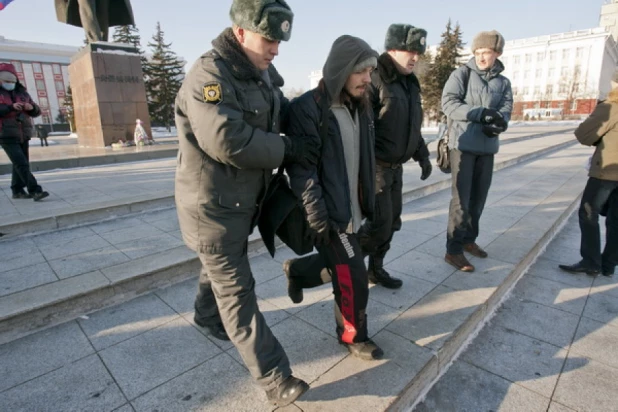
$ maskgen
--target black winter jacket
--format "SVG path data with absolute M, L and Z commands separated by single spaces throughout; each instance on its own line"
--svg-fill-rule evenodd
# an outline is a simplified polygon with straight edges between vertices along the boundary
M 38 117 L 41 113 L 40 108 L 32 99 L 24 87 L 18 82 L 14 91 L 8 91 L 0 87 L 0 141 L 9 142 L 21 142 L 29 140 L 33 135 L 33 127 L 31 117 Z M 34 108 L 28 112 L 23 111 L 19 112 L 15 111 L 12 107 L 13 103 L 30 103 Z
M 429 152 L 421 133 L 421 129 L 423 118 L 420 93 L 420 84 L 416 76 L 412 74 L 405 76 L 399 73 L 388 53 L 383 53 L 378 60 L 378 69 L 372 73 L 372 105 L 374 109 L 374 114 L 376 130 L 376 146 L 375 150 L 376 158 L 384 162 L 400 164 L 406 163 L 411 158 L 417 161 L 429 158 Z
M 297 164 L 290 165 L 286 169 L 293 191 L 302 201 L 310 225 L 329 220 L 337 223 L 341 231 L 345 231 L 351 219 L 352 215 L 344 150 L 338 122 L 333 112 L 329 109 L 328 118 L 328 132 L 321 149 L 321 163 L 316 167 L 306 168 Z M 360 129 L 360 136 L 359 201 L 364 217 L 373 218 L 375 193 L 374 125 L 370 111 L 359 115 Z M 327 97 L 322 87 L 311 90 L 291 102 L 287 134 L 291 136 L 319 136 L 322 113 L 322 103 Z

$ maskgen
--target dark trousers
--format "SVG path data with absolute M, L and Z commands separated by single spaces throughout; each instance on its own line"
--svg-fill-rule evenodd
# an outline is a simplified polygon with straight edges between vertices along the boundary
M 198 253 L 202 264 L 198 292 L 195 302 L 196 317 L 206 324 L 210 325 L 222 323 L 228 335 L 235 346 L 254 379 L 266 390 L 273 389 L 291 374 L 289 361 L 283 348 L 270 329 L 259 309 L 255 292 L 255 281 L 252 275 L 247 254 L 247 242 L 236 247 L 226 245 L 226 253 Z
M 366 316 L 366 309 L 368 301 L 368 277 L 359 241 L 356 235 L 343 233 L 333 234 L 329 245 L 318 248 L 318 254 L 310 255 L 293 261 L 290 268 L 290 275 L 298 279 L 300 285 L 304 288 L 314 287 L 323 284 L 331 275 L 335 301 L 335 315 L 337 326 L 337 334 L 340 340 L 346 343 L 364 342 L 368 339 Z
M 389 249 L 394 233 L 401 229 L 403 169 L 401 165 L 390 167 L 384 165 L 376 164 L 376 188 L 374 218 L 371 220 L 367 219 L 359 231 L 359 238 L 364 254 L 369 254 L 369 270 L 382 268 L 384 259 Z
M 12 172 L 11 189 L 14 194 L 24 192 L 24 188 L 27 188 L 30 194 L 41 192 L 42 188 L 38 184 L 30 169 L 29 158 L 29 142 L 27 141 L 20 143 L 16 141 L 14 142 L 0 142 L 0 144 L 10 160 L 12 164 Z
M 581 233 L 581 244 L 580 251 L 582 258 L 582 264 L 592 269 L 601 270 L 612 273 L 618 263 L 618 181 L 609 181 L 590 177 L 585 188 L 579 210 L 579 222 Z M 599 222 L 599 215 L 604 208 L 606 212 L 606 245 L 601 254 L 601 240 Z
M 494 162 L 494 155 L 478 155 L 453 149 L 450 153 L 452 176 L 452 198 L 450 203 L 447 236 L 447 254 L 462 254 L 464 244 L 474 243 L 479 233 L 479 222 L 485 205 L 492 179 Z

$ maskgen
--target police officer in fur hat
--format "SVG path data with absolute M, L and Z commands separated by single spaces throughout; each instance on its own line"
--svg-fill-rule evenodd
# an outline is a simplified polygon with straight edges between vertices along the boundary
M 279 43 L 290 39 L 294 15 L 285 0 L 233 0 L 230 13 L 233 26 L 226 29 L 212 42 L 213 49 L 201 56 L 188 73 L 176 99 L 176 122 L 179 138 L 179 148 L 175 186 L 175 195 L 179 221 L 185 243 L 198 254 L 202 264 L 198 292 L 195 302 L 195 324 L 208 329 L 214 338 L 233 342 L 253 377 L 266 392 L 269 401 L 278 406 L 285 406 L 294 401 L 308 389 L 306 382 L 293 377 L 286 353 L 266 323 L 258 307 L 254 281 L 247 254 L 248 238 L 256 223 L 260 204 L 273 170 L 284 164 L 298 163 L 307 167 L 317 162 L 319 143 L 317 139 L 299 139 L 279 135 L 280 112 L 288 103 L 280 91 L 283 80 L 271 63 L 278 54 Z

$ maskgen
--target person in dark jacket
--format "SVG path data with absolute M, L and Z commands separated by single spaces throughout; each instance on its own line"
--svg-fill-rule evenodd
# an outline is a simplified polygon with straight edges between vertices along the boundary
M 48 132 L 44 126 L 40 124 L 36 126 L 36 134 L 39 139 L 40 139 L 40 143 L 41 147 L 46 146 L 48 146 L 48 142 L 47 140 L 48 136 Z
M 31 198 L 35 201 L 39 201 L 48 196 L 48 192 L 42 190 L 31 172 L 29 160 L 29 141 L 33 134 L 32 117 L 38 117 L 41 113 L 40 108 L 32 99 L 23 85 L 19 81 L 13 64 L 3 63 L 0 66 L 0 144 L 12 163 L 12 176 L 11 187 L 13 199 L 27 199 Z M 28 191 L 26 194 L 25 187 Z
M 510 81 L 500 73 L 505 69 L 498 57 L 502 54 L 505 42 L 501 34 L 495 31 L 477 33 L 472 44 L 473 58 L 464 66 L 457 69 L 451 74 L 444 87 L 442 97 L 442 109 L 446 116 L 452 120 L 452 137 L 449 141 L 452 176 L 452 198 L 450 204 L 445 261 L 461 271 L 472 272 L 475 268 L 464 255 L 464 251 L 480 258 L 486 258 L 488 254 L 475 243 L 479 233 L 479 222 L 488 194 L 493 174 L 494 156 L 499 150 L 499 135 L 507 129 L 513 106 L 513 100 Z
M 284 82 L 271 63 L 277 54 L 280 41 L 290 40 L 293 13 L 284 0 L 234 0 L 229 13 L 234 27 L 225 29 L 213 42 L 213 49 L 200 57 L 187 74 L 176 99 L 176 122 L 179 138 L 179 146 L 175 184 L 175 198 L 182 235 L 186 245 L 197 252 L 202 264 L 198 292 L 195 302 L 195 324 L 208 328 L 213 337 L 233 342 L 253 377 L 265 390 L 269 400 L 277 406 L 284 406 L 294 401 L 308 389 L 307 383 L 293 376 L 286 353 L 268 326 L 258 307 L 254 281 L 247 254 L 248 238 L 256 224 L 261 203 L 274 168 L 296 162 L 309 166 L 318 160 L 319 143 L 310 139 L 294 139 L 279 134 L 281 111 L 288 105 L 280 90 Z
M 390 276 L 383 266 L 385 257 L 395 232 L 401 229 L 403 164 L 412 159 L 418 162 L 422 170 L 421 180 L 427 179 L 432 172 L 432 168 L 427 147 L 421 133 L 423 117 L 420 92 L 420 83 L 413 71 L 420 56 L 425 52 L 427 32 L 423 29 L 403 24 L 392 24 L 388 29 L 385 41 L 385 52 L 378 59 L 378 66 L 372 77 L 372 104 L 375 116 L 376 134 L 376 211 L 372 220 L 368 219 L 360 230 L 361 244 L 365 253 L 369 255 L 368 273 L 370 282 L 394 289 L 402 286 L 402 280 Z
M 599 104 L 585 121 L 581 123 L 575 131 L 575 136 L 580 143 L 587 146 L 595 146 L 595 150 L 590 163 L 589 178 L 583 193 L 579 211 L 579 224 L 581 232 L 580 252 L 582 259 L 577 263 L 570 265 L 558 265 L 562 270 L 572 273 L 585 273 L 592 276 L 596 276 L 600 273 L 605 276 L 613 276 L 618 260 L 618 70 L 616 70 L 611 81 L 611 90 L 606 100 Z M 601 236 L 599 224 L 599 215 L 606 215 L 606 240 L 605 247 L 601 251 Z
M 311 287 L 332 279 L 335 301 L 336 332 L 339 340 L 355 356 L 368 360 L 379 359 L 384 353 L 368 336 L 365 310 L 368 302 L 368 277 L 358 236 L 363 217 L 372 218 L 374 210 L 375 146 L 373 117 L 368 96 L 372 72 L 377 64 L 377 54 L 365 41 L 345 34 L 334 41 L 323 69 L 323 78 L 316 89 L 307 92 L 291 103 L 288 122 L 288 134 L 296 136 L 320 136 L 323 140 L 321 163 L 317 165 L 292 164 L 286 168 L 293 192 L 300 198 L 319 254 L 288 261 L 285 270 L 288 276 L 297 276 L 300 287 Z M 321 272 L 325 273 L 326 279 L 321 277 Z

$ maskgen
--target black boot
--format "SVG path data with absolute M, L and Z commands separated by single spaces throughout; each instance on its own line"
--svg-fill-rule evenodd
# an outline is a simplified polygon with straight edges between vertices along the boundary
M 302 302 L 304 297 L 303 294 L 303 289 L 295 282 L 294 277 L 291 276 L 291 266 L 295 259 L 287 259 L 283 264 L 283 269 L 287 279 L 288 283 L 288 295 L 294 304 L 298 304 Z
M 372 258 L 370 256 L 369 267 L 368 272 L 369 282 L 373 284 L 379 284 L 389 289 L 397 289 L 401 287 L 403 283 L 400 279 L 392 277 L 387 271 L 383 269 L 383 263 L 382 259 Z
M 277 407 L 284 407 L 294 402 L 309 389 L 309 385 L 304 381 L 293 376 L 290 376 L 275 388 L 266 392 L 268 400 Z
M 377 360 L 382 358 L 384 354 L 383 350 L 369 338 L 367 341 L 362 342 L 354 343 L 349 344 L 344 342 L 339 338 L 339 343 L 345 346 L 352 355 L 363 360 Z
M 196 316 L 194 316 L 194 321 L 199 327 L 205 328 L 209 331 L 210 335 L 217 339 L 225 341 L 229 341 L 230 339 L 225 330 L 221 322 L 213 325 L 209 325 L 203 322 Z
M 577 263 L 572 265 L 559 265 L 559 268 L 564 271 L 575 274 L 580 273 L 585 273 L 590 276 L 597 276 L 601 272 L 597 269 L 593 269 L 586 266 L 581 261 Z

